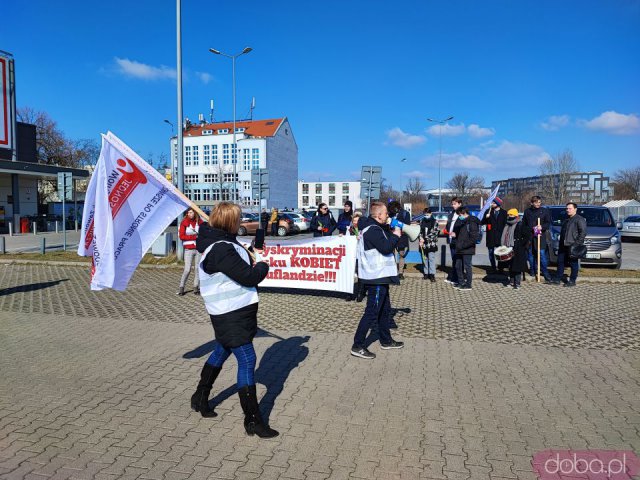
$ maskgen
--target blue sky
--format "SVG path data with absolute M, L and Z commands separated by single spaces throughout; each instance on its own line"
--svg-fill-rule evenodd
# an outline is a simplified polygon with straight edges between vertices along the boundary
M 209 99 L 214 98 L 217 120 L 232 119 L 231 60 L 207 52 L 210 47 L 236 54 L 249 45 L 255 50 L 237 60 L 238 118 L 246 115 L 253 95 L 256 99 L 255 118 L 289 117 L 298 144 L 300 178 L 308 181 L 356 179 L 361 165 L 382 165 L 383 175 L 398 189 L 412 176 L 421 176 L 427 187 L 437 188 L 438 130 L 426 118 L 455 118 L 443 128 L 443 182 L 458 171 L 468 171 L 487 180 L 536 174 L 540 160 L 570 148 L 583 170 L 602 170 L 609 174 L 620 168 L 640 165 L 640 0 L 439 1 L 421 0 L 394 2 L 375 0 L 334 1 L 210 2 L 183 0 L 184 113 L 192 119 L 209 112 Z M 0 33 L 0 49 L 11 52 L 16 60 L 17 104 L 48 112 L 71 138 L 99 138 L 99 132 L 113 131 L 142 155 L 167 153 L 171 129 L 163 119 L 176 123 L 175 52 L 175 4 L 174 0 L 89 2 L 72 0 L 23 2 L 0 0 L 4 19 Z

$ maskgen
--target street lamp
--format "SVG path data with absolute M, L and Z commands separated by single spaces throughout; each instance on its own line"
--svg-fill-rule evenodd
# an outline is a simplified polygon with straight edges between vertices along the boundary
M 447 122 L 453 119 L 455 117 L 451 116 L 445 119 L 440 120 L 428 118 L 427 120 L 430 122 L 435 123 L 439 125 L 439 154 L 438 171 L 439 175 L 438 184 L 438 196 L 439 206 L 438 211 L 441 212 L 442 210 L 442 204 L 441 181 L 442 180 L 441 173 L 442 146 L 442 125 Z
M 232 59 L 232 63 L 233 103 L 233 148 L 232 153 L 233 175 L 233 184 L 234 190 L 232 198 L 233 198 L 234 202 L 237 202 L 236 196 L 238 192 L 237 185 L 237 167 L 238 157 L 236 137 L 236 91 L 235 68 L 236 57 L 237 58 L 252 51 L 252 47 L 245 47 L 241 53 L 234 55 L 227 54 L 213 48 L 208 49 L 210 52 L 217 55 L 221 55 Z
M 165 118 L 164 123 L 166 123 L 171 126 L 172 132 L 172 137 L 174 134 L 174 124 L 168 120 L 166 119 Z

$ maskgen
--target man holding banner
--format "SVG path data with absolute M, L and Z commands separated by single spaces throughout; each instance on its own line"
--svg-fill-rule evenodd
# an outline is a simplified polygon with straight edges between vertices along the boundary
M 365 359 L 374 359 L 375 355 L 366 348 L 366 336 L 373 323 L 377 323 L 381 348 L 386 350 L 403 348 L 404 343 L 393 340 L 390 333 L 391 309 L 389 294 L 389 284 L 399 284 L 398 273 L 394 253 L 401 235 L 401 230 L 397 226 L 391 234 L 386 228 L 388 217 L 387 206 L 380 202 L 372 202 L 370 209 L 370 217 L 360 219 L 358 226 L 360 237 L 357 248 L 358 274 L 359 279 L 367 286 L 367 304 L 354 336 L 354 341 L 351 351 L 351 355 Z

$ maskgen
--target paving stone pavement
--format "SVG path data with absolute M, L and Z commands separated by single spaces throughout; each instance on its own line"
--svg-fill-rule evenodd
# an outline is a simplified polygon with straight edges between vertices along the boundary
M 282 436 L 268 441 L 244 435 L 240 405 L 234 392 L 235 362 L 231 359 L 215 384 L 213 398 L 219 417 L 207 420 L 190 411 L 188 403 L 202 363 L 212 348 L 212 331 L 200 300 L 196 296 L 175 297 L 179 270 L 139 270 L 127 292 L 90 292 L 87 287 L 88 273 L 83 267 L 0 266 L 0 478 L 65 479 L 305 478 L 310 479 L 377 478 L 382 479 L 535 478 L 530 464 L 533 453 L 550 448 L 640 450 L 640 319 L 637 307 L 638 285 L 580 285 L 574 289 L 528 284 L 519 292 L 478 281 L 470 294 L 456 292 L 442 283 L 432 285 L 413 278 L 393 290 L 392 305 L 412 311 L 395 315 L 400 328 L 394 336 L 407 342 L 404 350 L 382 351 L 375 342 L 371 348 L 378 356 L 373 362 L 356 359 L 347 354 L 363 305 L 345 302 L 341 295 L 262 292 L 259 318 L 262 329 L 255 342 L 259 363 L 256 375 L 262 410 Z

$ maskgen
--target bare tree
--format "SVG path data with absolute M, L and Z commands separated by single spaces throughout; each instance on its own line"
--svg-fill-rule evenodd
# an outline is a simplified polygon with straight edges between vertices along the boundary
M 73 145 L 64 135 L 58 127 L 56 122 L 45 112 L 35 110 L 29 107 L 18 108 L 17 115 L 18 121 L 35 125 L 36 127 L 36 141 L 37 159 L 39 163 L 67 166 L 75 166 L 73 160 Z
M 386 178 L 382 178 L 380 188 L 380 199 L 372 199 L 372 201 L 377 200 L 387 204 L 392 200 L 400 201 L 401 203 L 402 197 L 401 192 L 394 190 L 392 184 L 388 182 Z
M 640 200 L 640 166 L 636 166 L 628 169 L 622 169 L 615 172 L 613 176 L 614 190 L 614 198 L 617 200 L 624 200 L 631 199 Z
M 408 179 L 405 189 L 406 196 L 405 201 L 412 204 L 412 212 L 422 211 L 426 205 L 426 196 L 422 193 L 426 187 L 423 181 L 418 177 L 413 177 Z
M 540 167 L 540 174 L 542 178 L 541 194 L 545 199 L 547 204 L 563 204 L 570 200 L 569 196 L 572 184 L 571 180 L 574 173 L 578 171 L 578 163 L 571 150 L 568 149 L 545 160 Z
M 461 198 L 463 202 L 470 197 L 481 194 L 484 186 L 484 178 L 477 176 L 470 176 L 469 172 L 460 172 L 455 174 L 452 178 L 445 183 L 445 186 L 451 190 L 454 195 Z

